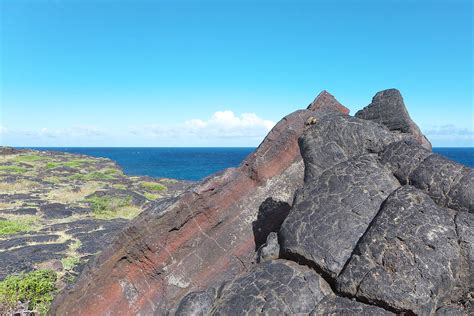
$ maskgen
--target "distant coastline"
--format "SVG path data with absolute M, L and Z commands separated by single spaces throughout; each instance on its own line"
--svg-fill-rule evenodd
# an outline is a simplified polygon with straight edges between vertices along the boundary
M 231 167 L 237 167 L 245 158 L 249 154 L 256 148 L 254 147 L 18 147 L 39 150 L 56 151 L 81 154 L 96 157 L 108 158 L 116 161 L 128 176 L 139 176 L 162 177 L 185 180 L 198 181 L 218 171 Z M 474 167 L 474 147 L 434 147 L 433 152 L 441 155 L 451 160 L 458 162 L 467 166 Z

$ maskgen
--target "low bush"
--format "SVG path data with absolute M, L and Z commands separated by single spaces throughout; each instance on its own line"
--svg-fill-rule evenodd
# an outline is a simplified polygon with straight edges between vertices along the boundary
M 32 311 L 36 314 L 45 316 L 57 290 L 55 283 L 57 279 L 56 273 L 51 270 L 38 270 L 27 273 L 23 273 L 16 275 L 10 275 L 0 282 L 0 315 L 10 315 L 18 313 L 22 313 L 29 314 L 24 310 Z

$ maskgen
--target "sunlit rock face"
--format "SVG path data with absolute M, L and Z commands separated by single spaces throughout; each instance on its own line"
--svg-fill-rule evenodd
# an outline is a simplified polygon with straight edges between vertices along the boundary
M 409 116 L 399 91 L 392 89 L 377 93 L 371 104 L 354 117 L 332 96 L 324 91 L 304 110 L 297 111 L 282 119 L 253 153 L 238 168 L 229 169 L 206 180 L 178 198 L 158 204 L 129 225 L 110 246 L 95 259 L 82 274 L 77 283 L 55 300 L 51 313 L 61 315 L 145 314 L 198 315 L 260 314 L 342 315 L 443 314 L 467 315 L 472 312 L 473 267 L 474 257 L 473 170 L 432 154 L 429 143 Z

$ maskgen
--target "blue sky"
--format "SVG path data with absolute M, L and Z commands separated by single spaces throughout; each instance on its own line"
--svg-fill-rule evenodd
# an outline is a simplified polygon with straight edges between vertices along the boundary
M 436 146 L 474 146 L 473 79 L 473 10 L 472 1 L 180 1 L 47 1 L 1 0 L 0 129 L 1 144 L 16 146 L 256 146 L 272 125 L 285 115 L 305 106 L 324 88 L 333 94 L 354 113 L 369 103 L 376 91 L 394 87 L 401 90 L 410 114 Z

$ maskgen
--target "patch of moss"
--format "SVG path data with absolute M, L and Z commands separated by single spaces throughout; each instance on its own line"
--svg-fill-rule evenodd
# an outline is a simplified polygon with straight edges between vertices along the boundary
M 48 162 L 45 166 L 46 169 L 52 169 L 57 167 L 60 166 L 60 163 L 54 162 Z
M 116 189 L 125 190 L 129 189 L 128 188 L 128 186 L 124 184 L 120 183 L 116 183 L 118 184 L 113 184 L 112 187 Z
M 95 196 L 88 199 L 87 200 L 91 205 L 93 212 L 95 218 L 100 219 L 109 219 L 120 218 L 131 219 L 138 215 L 141 211 L 139 208 L 131 204 L 131 198 L 109 197 L 105 196 L 99 197 Z
M 164 179 L 160 179 L 159 182 L 169 184 L 173 184 L 178 183 L 178 180 L 173 179 L 163 178 Z
M 159 192 L 166 191 L 167 189 L 167 187 L 159 183 L 151 182 L 142 182 L 141 181 L 140 186 L 146 190 L 154 192 Z
M 123 172 L 121 170 L 117 169 L 109 168 L 107 168 L 100 171 L 100 172 L 107 175 L 123 175 Z
M 59 177 L 55 176 L 49 176 L 51 177 L 47 177 L 43 179 L 43 181 L 48 182 L 53 184 L 57 184 L 61 183 L 61 179 Z
M 82 174 L 80 173 L 69 176 L 68 178 L 72 180 L 90 181 L 95 180 L 111 180 L 115 179 L 115 176 L 113 175 L 95 171 L 95 172 L 88 173 Z
M 15 166 L 9 165 L 5 166 L 4 164 L 4 166 L 0 166 L 0 173 L 24 173 L 28 170 L 22 167 Z
M 27 155 L 21 155 L 14 158 L 13 160 L 17 162 L 33 162 L 47 159 L 47 157 L 42 156 L 35 154 L 31 154 Z
M 36 217 L 20 217 L 16 218 L 6 219 L 1 219 L 0 222 L 0 237 L 13 234 L 20 232 L 24 232 L 33 230 L 33 224 L 36 220 Z
M 55 272 L 51 270 L 38 270 L 27 273 L 23 273 L 16 275 L 11 275 L 0 282 L 0 314 L 2 315 L 15 314 L 15 312 L 22 312 L 17 310 L 17 306 L 18 302 L 24 303 L 28 303 L 28 310 L 32 310 L 41 315 L 45 315 L 47 312 L 57 290 L 55 283 L 57 279 L 57 276 Z
M 145 191 L 144 196 L 149 200 L 155 200 L 162 197 L 161 196 L 160 194 L 157 194 L 146 192 Z

